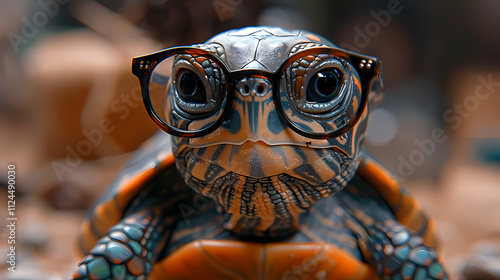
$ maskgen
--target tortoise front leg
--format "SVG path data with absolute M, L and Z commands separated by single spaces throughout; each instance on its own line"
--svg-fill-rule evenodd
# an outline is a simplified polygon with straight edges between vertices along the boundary
M 145 279 L 150 272 L 153 263 L 161 252 L 163 245 L 170 235 L 171 229 L 174 223 L 174 218 L 167 219 L 161 216 L 161 212 L 149 209 L 127 216 L 109 230 L 109 232 L 97 242 L 93 249 L 86 255 L 79 265 L 78 269 L 72 276 L 74 280 L 93 279 Z

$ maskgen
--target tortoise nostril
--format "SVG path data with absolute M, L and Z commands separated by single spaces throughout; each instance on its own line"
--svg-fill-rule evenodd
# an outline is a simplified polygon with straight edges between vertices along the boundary
M 245 85 L 243 87 L 243 93 L 244 93 L 248 94 L 250 91 L 249 85 L 245 83 Z
M 236 88 L 239 93 L 244 96 L 255 95 L 260 96 L 264 96 L 272 86 L 270 82 L 263 78 L 257 77 L 250 77 L 248 78 L 244 78 L 236 82 Z
M 265 88 L 263 84 L 261 84 L 263 83 L 259 84 L 257 88 L 257 92 L 258 94 L 262 94 L 264 92 Z

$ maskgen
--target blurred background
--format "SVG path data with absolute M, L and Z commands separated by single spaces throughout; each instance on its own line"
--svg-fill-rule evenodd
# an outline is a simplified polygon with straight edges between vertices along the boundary
M 380 57 L 384 63 L 385 95 L 371 114 L 366 145 L 369 151 L 388 167 L 420 201 L 423 208 L 436 220 L 443 261 L 456 279 L 500 279 L 500 54 L 500 0 L 455 1 L 409 0 L 360 1 L 294 0 L 185 0 L 50 0 L 28 1 L 9 0 L 0 2 L 0 158 L 1 205 L 0 220 L 7 221 L 7 165 L 12 163 L 16 165 L 17 273 L 7 272 L 8 232 L 5 226 L 0 227 L 0 279 L 66 279 L 78 261 L 75 254 L 79 225 L 86 211 L 103 191 L 141 143 L 156 131 L 143 106 L 136 78 L 130 72 L 131 57 L 172 46 L 199 43 L 224 30 L 252 25 L 271 25 L 294 29 L 305 29 L 322 35 L 341 47 Z

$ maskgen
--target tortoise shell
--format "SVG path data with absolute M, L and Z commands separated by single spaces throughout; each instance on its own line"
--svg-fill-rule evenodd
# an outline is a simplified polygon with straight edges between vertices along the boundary
M 86 255 L 73 275 L 74 279 L 235 279 L 448 279 L 435 251 L 434 223 L 424 215 L 419 205 L 386 169 L 360 149 L 366 126 L 367 107 L 359 107 L 368 92 L 363 77 L 367 62 L 351 52 L 338 52 L 335 45 L 318 35 L 304 31 L 290 31 L 273 27 L 249 27 L 219 34 L 201 45 L 196 45 L 184 53 L 176 52 L 176 65 L 199 65 L 206 77 L 215 77 L 208 85 L 227 83 L 234 89 L 235 100 L 222 100 L 221 104 L 233 108 L 223 114 L 217 128 L 203 136 L 190 138 L 186 126 L 153 120 L 165 131 L 186 129 L 187 133 L 174 138 L 161 132 L 156 134 L 143 145 L 109 188 L 89 212 L 82 226 L 81 249 Z M 316 111 L 315 105 L 330 102 L 322 97 L 310 103 L 309 86 L 305 98 L 309 111 L 299 112 L 302 105 L 279 94 L 287 91 L 292 83 L 307 82 L 317 76 L 334 75 L 336 70 L 342 72 L 340 81 L 350 85 L 341 87 L 350 93 L 347 99 L 329 111 L 344 108 L 346 121 L 332 122 L 336 117 L 304 121 Z M 329 124 L 337 130 L 351 120 L 355 120 L 341 137 L 315 137 L 308 129 L 324 128 L 323 134 L 331 136 Z M 181 91 L 182 75 L 174 74 L 168 91 Z M 132 66 L 148 68 L 148 60 L 160 54 L 139 59 Z M 273 113 L 283 122 L 295 122 L 296 127 L 277 127 Z M 275 105 L 268 105 L 274 97 L 290 103 Z M 295 112 L 283 120 L 287 107 L 294 107 Z M 316 48 L 329 51 L 316 55 Z M 265 163 L 266 156 L 275 158 Z M 154 70 L 144 70 L 148 76 Z

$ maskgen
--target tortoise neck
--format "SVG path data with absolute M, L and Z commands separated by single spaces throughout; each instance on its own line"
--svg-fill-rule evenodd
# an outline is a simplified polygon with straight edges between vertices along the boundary
M 226 221 L 224 227 L 238 236 L 245 236 L 271 238 L 277 238 L 295 233 L 299 228 L 299 221 L 301 216 L 306 214 L 312 206 L 321 196 L 313 197 L 299 197 L 298 193 L 305 193 L 305 190 L 299 190 L 299 188 L 304 187 L 305 183 L 301 185 L 296 182 L 292 182 L 292 178 L 286 175 L 281 175 L 262 178 L 254 178 L 243 176 L 230 172 L 222 178 L 216 181 L 211 188 L 211 192 L 207 192 L 205 195 L 212 197 L 221 208 L 221 212 L 226 215 Z M 295 191 L 291 189 L 295 187 Z

